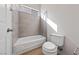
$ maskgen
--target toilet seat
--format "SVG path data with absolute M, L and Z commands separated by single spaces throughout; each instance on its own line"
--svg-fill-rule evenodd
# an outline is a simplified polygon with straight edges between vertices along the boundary
M 57 46 L 51 42 L 45 42 L 42 46 L 42 50 L 43 54 L 48 55 L 57 55 Z
M 55 51 L 53 52 L 57 51 L 57 46 L 54 44 L 50 42 L 45 42 L 43 45 L 43 49 L 47 51 L 51 51 L 49 52 L 53 51 L 51 52 Z

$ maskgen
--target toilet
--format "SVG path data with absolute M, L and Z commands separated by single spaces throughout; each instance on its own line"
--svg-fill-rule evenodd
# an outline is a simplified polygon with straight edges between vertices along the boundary
M 58 47 L 62 47 L 64 43 L 64 35 L 56 34 L 51 34 L 47 40 L 47 42 L 45 42 L 42 46 L 42 50 L 43 54 L 48 55 L 57 55 L 58 53 Z

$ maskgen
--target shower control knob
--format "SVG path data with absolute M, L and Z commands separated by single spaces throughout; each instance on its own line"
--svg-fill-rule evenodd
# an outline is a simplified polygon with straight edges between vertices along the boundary
M 7 32 L 12 32 L 13 30 L 9 28 L 8 27 Z

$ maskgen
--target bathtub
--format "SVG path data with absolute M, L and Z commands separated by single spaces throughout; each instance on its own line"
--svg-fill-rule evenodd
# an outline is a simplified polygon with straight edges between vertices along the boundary
M 40 35 L 34 35 L 36 36 L 31 36 L 20 38 L 18 39 L 14 45 L 13 54 L 21 54 L 25 52 L 27 52 L 31 50 L 42 46 L 42 45 L 46 40 L 46 38 L 44 36 Z

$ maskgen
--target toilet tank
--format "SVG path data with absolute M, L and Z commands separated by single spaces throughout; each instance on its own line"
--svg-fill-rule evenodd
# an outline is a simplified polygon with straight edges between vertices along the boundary
M 64 35 L 58 34 L 51 34 L 49 37 L 49 41 L 53 43 L 58 46 L 63 46 L 64 44 Z

